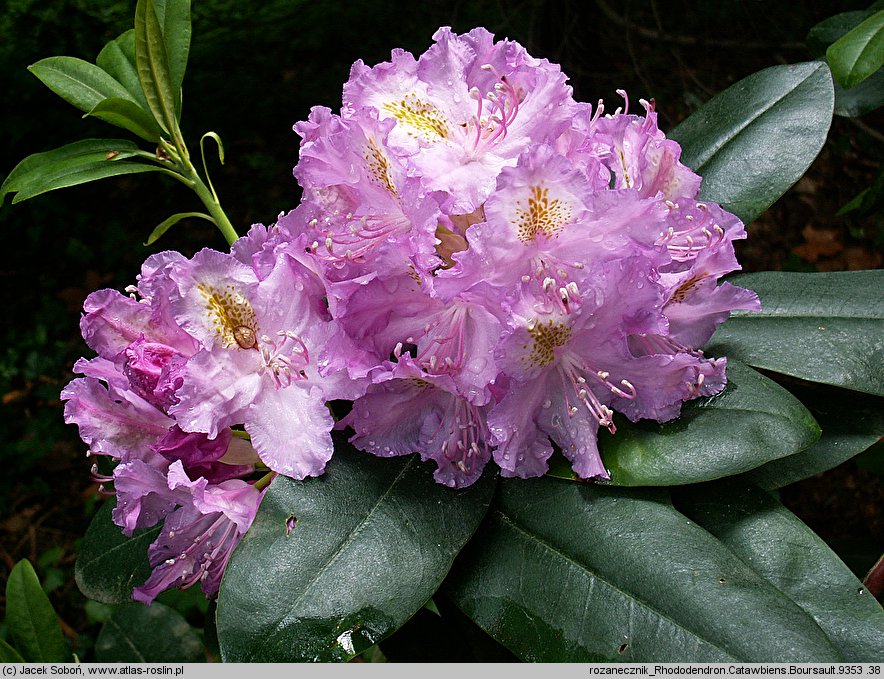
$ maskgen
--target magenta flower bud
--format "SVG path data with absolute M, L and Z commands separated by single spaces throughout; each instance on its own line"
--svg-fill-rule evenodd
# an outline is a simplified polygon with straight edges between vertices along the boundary
M 129 380 L 132 390 L 150 403 L 165 411 L 177 401 L 174 394 L 183 381 L 182 373 L 187 358 L 169 346 L 160 343 L 147 341 L 143 334 L 124 350 L 122 371 Z

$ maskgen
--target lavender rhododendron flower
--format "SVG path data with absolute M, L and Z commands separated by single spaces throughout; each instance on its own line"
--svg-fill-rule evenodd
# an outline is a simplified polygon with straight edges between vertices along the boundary
M 344 88 L 340 114 L 315 108 L 309 120 L 294 127 L 303 136 L 300 162 L 295 172 L 305 191 L 302 204 L 279 221 L 285 235 L 313 239 L 338 331 L 324 353 L 326 375 L 338 369 L 369 384 L 340 426 L 351 427 L 355 445 L 381 456 L 415 452 L 437 463 L 436 480 L 458 488 L 478 478 L 476 469 L 493 457 L 505 475 L 528 477 L 543 474 L 556 445 L 569 460 L 580 478 L 608 478 L 595 443 L 599 426 L 615 431 L 615 414 L 664 421 L 677 417 L 684 401 L 724 389 L 726 360 L 705 357 L 698 349 L 734 308 L 758 308 L 755 294 L 717 281 L 738 268 L 732 242 L 746 235 L 739 220 L 716 205 L 697 201 L 701 178 L 680 162 L 680 147 L 659 130 L 653 104 L 641 101 L 644 116 L 630 113 L 628 99 L 611 115 L 575 100 L 559 67 L 532 57 L 514 41 L 497 41 L 482 28 L 460 36 L 443 27 L 434 36 L 435 44 L 419 57 L 394 49 L 390 61 L 371 67 L 357 61 Z M 427 218 L 435 219 L 435 259 L 426 252 Z M 392 201 L 406 182 L 413 198 L 405 203 Z M 371 223 L 358 215 L 379 217 Z
M 169 586 L 185 586 L 200 581 L 207 595 L 216 592 L 225 562 L 253 519 L 262 493 L 244 480 L 252 476 L 258 459 L 253 450 L 243 453 L 244 442 L 225 427 L 212 434 L 182 431 L 171 410 L 180 402 L 176 394 L 186 379 L 184 367 L 200 348 L 196 339 L 175 323 L 168 306 L 168 293 L 172 290 L 171 267 L 186 261 L 180 254 L 164 253 L 146 261 L 137 287 L 133 285 L 130 298 L 111 290 L 98 291 L 87 298 L 81 325 L 85 340 L 99 355 L 91 360 L 80 359 L 74 369 L 85 376 L 71 381 L 63 391 L 66 421 L 77 425 L 92 454 L 106 455 L 118 461 L 111 476 L 102 475 L 94 465 L 93 478 L 113 485 L 118 500 L 112 517 L 126 534 L 164 522 L 165 529 L 151 548 L 151 564 L 157 567 L 148 582 L 136 591 L 135 598 L 147 603 Z M 171 569 L 167 558 L 161 562 L 152 558 L 176 531 L 187 535 L 188 547 L 178 551 L 188 555 L 186 568 Z M 181 516 L 190 516 L 187 528 L 181 522 Z M 197 515 L 210 517 L 212 521 L 197 521 Z
M 354 445 L 377 456 L 417 454 L 434 464 L 436 481 L 457 489 L 474 483 L 492 459 L 504 476 L 535 477 L 547 472 L 549 458 L 559 449 L 580 479 L 609 479 L 597 446 L 599 427 L 616 433 L 617 419 L 671 421 L 687 400 L 720 392 L 726 385 L 726 358 L 705 356 L 700 348 L 734 309 L 757 309 L 756 295 L 719 280 L 739 267 L 732 242 L 747 235 L 739 218 L 698 196 L 702 179 L 680 162 L 681 148 L 658 128 L 654 104 L 641 100 L 642 115 L 630 114 L 628 98 L 614 113 L 576 101 L 559 67 L 479 28 L 461 36 L 441 27 L 431 47 L 418 57 L 395 49 L 388 63 L 353 65 L 338 113 L 320 106 L 294 128 L 302 140 L 295 175 L 303 190 L 302 202 L 269 227 L 257 224 L 226 253 L 205 249 L 189 259 L 171 251 L 148 258 L 130 298 L 106 289 L 87 298 L 81 331 L 97 357 L 77 362 L 78 377 L 64 391 L 67 421 L 76 423 L 91 451 L 118 460 L 112 476 L 118 500 L 113 519 L 127 532 L 164 522 L 148 557 L 155 570 L 134 596 L 148 602 L 164 589 L 201 582 L 206 593 L 216 592 L 227 558 L 254 518 L 269 471 L 300 479 L 322 474 L 333 452 L 331 429 L 347 430 Z M 351 401 L 350 412 L 336 423 L 327 405 L 332 400 Z

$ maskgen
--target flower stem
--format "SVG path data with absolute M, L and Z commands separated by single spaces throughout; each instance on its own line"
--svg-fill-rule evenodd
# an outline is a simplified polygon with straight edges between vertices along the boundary
M 187 159 L 186 163 L 188 172 L 188 177 L 194 182 L 193 189 L 200 198 L 219 229 L 226 239 L 228 243 L 232 245 L 239 237 L 214 195 L 198 175 L 191 163 Z
M 259 491 L 262 490 L 269 485 L 271 481 L 275 478 L 277 472 L 269 472 L 261 478 L 254 484 L 254 488 Z
M 160 144 L 168 154 L 177 167 L 181 176 L 194 191 L 203 203 L 218 228 L 231 246 L 239 237 L 222 208 L 214 192 L 207 187 L 190 160 L 190 155 L 182 140 L 178 139 L 173 146 L 161 139 Z

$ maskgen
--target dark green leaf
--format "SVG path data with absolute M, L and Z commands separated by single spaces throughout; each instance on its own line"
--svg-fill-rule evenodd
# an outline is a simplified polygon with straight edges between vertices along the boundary
M 30 66 L 29 70 L 55 93 L 82 111 L 89 112 L 102 100 L 111 97 L 131 99 L 131 96 L 123 86 L 97 65 L 72 57 L 59 56 L 44 59 Z
M 151 245 L 159 239 L 167 230 L 180 221 L 187 218 L 200 218 L 214 223 L 214 219 L 207 214 L 195 212 L 190 212 L 186 213 L 178 213 L 171 216 L 158 225 L 151 233 L 144 245 Z
M 433 481 L 430 465 L 421 463 L 416 456 L 383 460 L 339 444 L 324 476 L 299 482 L 280 476 L 270 485 L 253 525 L 229 561 L 219 596 L 217 617 L 220 646 L 225 661 L 289 662 L 346 660 L 363 651 L 404 624 L 438 588 L 457 554 L 483 519 L 495 482 L 488 474 L 466 490 L 452 490 Z
M 813 58 L 821 58 L 825 56 L 826 50 L 829 46 L 873 14 L 873 12 L 866 10 L 858 10 L 841 13 L 827 18 L 810 29 L 807 36 L 807 48 Z
M 716 539 L 671 507 L 664 493 L 605 487 L 546 479 L 502 480 L 496 502 L 485 522 L 458 560 L 444 589 L 471 619 L 524 661 L 551 662 L 833 662 L 841 657 L 809 615 L 746 565 Z
M 824 62 L 808 62 L 791 65 L 775 66 L 750 75 L 714 97 L 673 130 L 670 136 L 682 145 L 682 162 L 704 177 L 700 197 L 721 203 L 747 223 L 757 217 L 802 176 L 825 142 L 833 111 L 834 94 L 831 76 Z
M 25 662 L 21 655 L 12 647 L 6 642 L 0 639 L 0 662 L 5 663 L 21 663 Z
M 854 87 L 877 71 L 884 63 L 884 9 L 869 17 L 831 45 L 825 52 L 835 80 L 846 89 Z
M 86 115 L 97 118 L 114 125 L 128 130 L 147 141 L 156 142 L 160 139 L 161 131 L 152 116 L 137 104 L 127 99 L 113 97 L 102 100 Z
M 734 284 L 754 290 L 761 296 L 761 312 L 736 311 L 728 321 L 720 326 L 709 342 L 707 353 L 733 357 L 757 367 L 808 380 L 884 396 L 884 294 L 884 270 L 824 273 L 765 272 L 736 276 L 730 279 Z
M 795 455 L 773 461 L 752 471 L 747 475 L 749 480 L 764 489 L 776 489 L 833 468 L 872 446 L 884 435 L 884 398 L 828 388 L 798 395 L 820 424 L 822 431 L 820 440 L 805 450 Z
M 203 645 L 195 631 L 178 612 L 156 601 L 150 607 L 135 603 L 122 606 L 115 610 L 110 619 L 104 624 L 95 644 L 95 654 L 97 662 L 179 663 L 202 662 L 206 660 Z
M 664 424 L 648 421 L 638 423 L 618 422 L 616 435 L 604 433 L 600 436 L 600 448 L 605 465 L 611 475 L 611 483 L 624 486 L 673 485 L 702 482 L 745 472 L 775 459 L 791 455 L 811 445 L 819 436 L 819 429 L 813 418 L 798 400 L 777 384 L 736 361 L 730 361 L 727 368 L 728 386 L 720 395 L 686 403 L 679 419 Z
M 164 40 L 162 27 L 156 13 L 153 0 L 138 0 L 136 7 L 135 26 L 136 66 L 140 83 L 147 99 L 150 109 L 156 120 L 164 130 L 174 136 L 178 135 L 176 100 L 172 84 L 168 57 Z
M 884 610 L 847 567 L 813 531 L 769 494 L 750 485 L 731 482 L 688 490 L 679 503 L 680 510 L 718 538 L 749 566 L 808 613 L 840 652 L 845 662 L 879 662 L 884 655 Z
M 42 588 L 33 567 L 28 560 L 24 559 L 17 563 L 10 573 L 6 587 L 6 622 L 9 633 L 19 653 L 29 662 L 64 662 L 69 659 L 58 618 L 48 598 Z
M 83 539 L 75 565 L 75 578 L 80 591 L 86 596 L 99 602 L 116 604 L 131 602 L 133 589 L 145 582 L 151 572 L 147 554 L 148 547 L 156 538 L 160 531 L 160 526 L 135 533 L 132 537 L 125 537 L 121 528 L 112 522 L 111 515 L 114 506 L 114 502 L 105 502 L 93 519 Z
M 96 60 L 97 65 L 117 80 L 139 104 L 143 110 L 149 111 L 150 109 L 139 80 L 136 66 L 135 43 L 135 34 L 134 29 L 130 29 L 111 42 L 107 43 L 98 56 Z
M 70 168 L 105 161 L 110 153 L 137 151 L 138 146 L 129 140 L 106 139 L 88 139 L 69 144 L 53 150 L 30 155 L 16 166 L 0 186 L 0 206 L 8 193 L 16 193 L 32 185 L 41 183 L 50 177 L 58 176 Z
M 12 202 L 17 203 L 56 189 L 68 187 L 101 179 L 120 175 L 141 173 L 153 171 L 161 171 L 159 167 L 147 164 L 116 161 L 101 160 L 67 167 L 27 185 L 19 190 Z
M 835 82 L 835 96 L 834 113 L 839 116 L 858 117 L 884 105 L 884 72 L 879 71 L 858 85 L 847 90 Z M 847 12 L 836 15 L 825 20 L 811 29 L 807 38 L 808 48 L 814 58 L 824 58 L 828 47 L 875 12 L 873 10 Z
M 176 113 L 180 118 L 181 104 L 181 90 L 186 69 L 192 32 L 190 10 L 190 0 L 154 0 L 157 16 L 162 26 L 164 41 L 169 64 L 170 83 L 176 99 Z
M 884 71 L 879 70 L 864 81 L 848 90 L 843 89 L 836 82 L 835 87 L 835 114 L 846 117 L 858 117 L 870 112 L 884 105 Z

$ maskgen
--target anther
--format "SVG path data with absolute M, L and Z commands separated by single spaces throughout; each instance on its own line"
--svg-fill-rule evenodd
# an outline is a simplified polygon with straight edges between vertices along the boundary
M 255 335 L 255 331 L 246 325 L 238 325 L 233 330 L 233 338 L 240 347 L 242 349 L 254 349 L 258 343 L 258 339 Z

